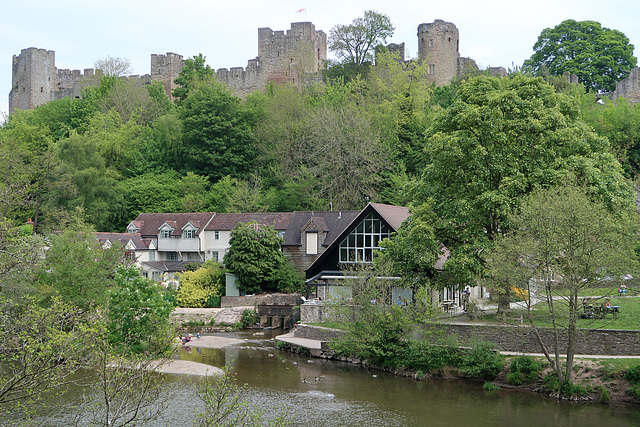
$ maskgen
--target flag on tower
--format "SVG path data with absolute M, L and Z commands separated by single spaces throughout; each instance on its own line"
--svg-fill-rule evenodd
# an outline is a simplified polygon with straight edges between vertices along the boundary
M 295 12 L 297 13 L 301 13 L 307 9 L 302 8 L 304 9 L 300 9 Z

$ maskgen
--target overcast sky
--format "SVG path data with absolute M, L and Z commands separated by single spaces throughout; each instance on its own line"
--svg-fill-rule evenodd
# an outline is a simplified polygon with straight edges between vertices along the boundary
M 453 0 L 431 1 L 400 0 L 390 1 L 368 0 L 245 0 L 241 1 L 207 0 L 112 0 L 108 2 L 85 0 L 7 0 L 0 10 L 0 113 L 8 111 L 8 94 L 10 90 L 12 57 L 28 46 L 54 50 L 57 69 L 81 69 L 92 68 L 96 60 L 110 56 L 130 59 L 134 74 L 150 74 L 150 55 L 174 52 L 189 58 L 202 52 L 211 68 L 247 67 L 247 60 L 257 57 L 257 28 L 266 26 L 274 30 L 288 30 L 291 22 L 310 21 L 326 33 L 336 24 L 347 24 L 367 10 L 373 10 L 388 15 L 396 28 L 394 36 L 388 42 L 405 42 L 408 55 L 417 57 L 417 25 L 440 19 L 454 23 L 460 32 L 460 55 L 475 59 L 480 67 L 521 65 L 532 53 L 532 47 L 543 28 L 555 26 L 566 19 L 598 21 L 605 27 L 622 31 L 636 48 L 635 56 L 639 56 L 640 34 L 640 0 Z

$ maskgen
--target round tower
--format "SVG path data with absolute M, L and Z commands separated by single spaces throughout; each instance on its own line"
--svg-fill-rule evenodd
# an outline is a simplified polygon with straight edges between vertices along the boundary
M 417 34 L 418 38 L 419 60 L 428 64 L 428 80 L 433 82 L 438 86 L 448 84 L 457 73 L 459 53 L 459 33 L 457 27 L 452 23 L 441 20 L 436 20 L 432 23 L 424 23 L 419 25 Z

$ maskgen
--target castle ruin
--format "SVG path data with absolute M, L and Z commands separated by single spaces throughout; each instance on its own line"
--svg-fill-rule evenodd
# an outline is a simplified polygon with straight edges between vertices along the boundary
M 249 60 L 246 67 L 221 68 L 215 71 L 216 78 L 231 88 L 236 95 L 242 97 L 253 91 L 264 89 L 269 83 L 303 85 L 309 78 L 318 78 L 327 58 L 327 36 L 322 30 L 316 30 L 312 22 L 296 22 L 286 31 L 274 31 L 269 28 L 258 28 L 258 57 Z M 82 72 L 78 70 L 56 69 L 55 64 L 55 51 L 33 48 L 22 49 L 21 54 L 13 56 L 12 87 L 9 97 L 9 113 L 19 109 L 32 109 L 49 101 L 66 97 L 79 98 L 84 87 L 99 84 L 100 71 L 88 68 Z M 419 61 L 426 61 L 428 65 L 428 81 L 438 86 L 449 84 L 454 77 L 478 69 L 474 60 L 459 56 L 459 31 L 453 23 L 436 20 L 432 24 L 419 24 L 417 33 L 418 41 Z M 175 53 L 151 54 L 150 74 L 141 76 L 128 76 L 142 85 L 147 85 L 154 81 L 161 81 L 169 97 L 176 87 L 175 82 L 184 64 L 183 56 Z M 405 59 L 405 43 L 387 45 L 388 50 Z M 507 70 L 501 67 L 494 70 L 494 74 L 505 75 Z

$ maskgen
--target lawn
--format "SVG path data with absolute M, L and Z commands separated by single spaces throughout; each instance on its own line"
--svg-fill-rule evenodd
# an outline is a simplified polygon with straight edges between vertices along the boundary
M 612 314 L 607 314 L 604 319 L 578 319 L 578 327 L 590 329 L 614 329 L 635 330 L 640 328 L 640 297 L 629 296 L 623 297 L 614 296 L 609 298 L 612 306 L 620 306 L 618 315 L 615 319 Z M 479 316 L 479 320 L 484 321 L 490 321 L 511 324 L 520 324 L 522 320 L 526 323 L 528 318 L 526 310 L 511 310 L 513 311 L 505 315 L 498 315 L 492 314 L 484 316 Z M 543 327 L 552 325 L 550 311 L 545 301 L 537 304 L 533 308 L 532 313 L 535 325 Z M 558 326 L 563 327 L 567 324 L 567 318 L 566 314 L 568 311 L 564 300 L 555 300 L 554 304 L 556 308 Z M 598 298 L 602 293 L 602 289 L 597 289 L 593 290 L 588 290 L 583 295 L 590 298 L 589 303 L 595 305 L 599 305 L 604 303 L 604 298 Z

